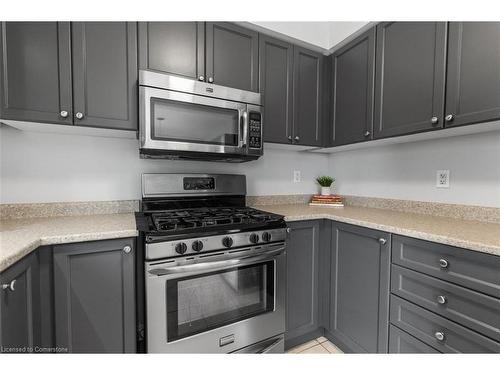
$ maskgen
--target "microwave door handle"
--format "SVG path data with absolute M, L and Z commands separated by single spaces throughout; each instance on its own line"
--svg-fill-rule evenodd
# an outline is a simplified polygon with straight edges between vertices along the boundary
M 148 271 L 150 275 L 161 276 L 175 274 L 182 274 L 202 271 L 203 272 L 213 270 L 223 269 L 233 267 L 239 265 L 245 265 L 257 262 L 267 261 L 273 259 L 284 251 L 285 247 L 284 246 L 277 249 L 264 253 L 266 254 L 255 255 L 234 259 L 230 259 L 219 261 L 207 262 L 203 262 L 182 266 L 177 266 L 169 268 L 156 268 Z
M 247 111 L 243 111 L 241 117 L 241 124 L 243 129 L 241 131 L 240 148 L 244 148 L 247 146 L 248 130 L 248 113 Z

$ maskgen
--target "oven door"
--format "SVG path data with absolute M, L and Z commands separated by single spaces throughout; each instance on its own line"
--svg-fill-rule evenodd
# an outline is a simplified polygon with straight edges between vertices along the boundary
M 284 244 L 271 245 L 266 249 L 242 251 L 235 254 L 227 254 L 205 258 L 184 265 L 152 262 L 146 265 L 147 344 L 147 352 L 180 353 L 229 353 L 283 333 L 285 329 L 284 304 L 285 286 L 285 261 Z
M 193 152 L 231 154 L 247 154 L 248 122 L 247 104 L 243 103 L 162 89 L 140 86 L 140 134 L 141 148 L 148 150 L 161 150 L 173 152 Z

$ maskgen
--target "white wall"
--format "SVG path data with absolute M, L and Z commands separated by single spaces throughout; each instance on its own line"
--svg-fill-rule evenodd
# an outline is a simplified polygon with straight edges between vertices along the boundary
M 500 207 L 500 132 L 494 132 L 394 145 L 336 153 L 329 156 L 329 171 L 337 179 L 336 191 L 342 194 L 376 197 L 403 199 Z M 450 185 L 449 189 L 435 188 L 437 169 L 450 169 Z
M 313 180 L 317 175 L 327 173 L 328 167 L 328 156 L 301 152 L 266 149 L 264 157 L 252 162 L 238 164 L 139 159 L 137 140 L 28 132 L 24 132 L 4 126 L 0 126 L 0 203 L 18 203 L 72 201 L 140 199 L 140 175 L 144 172 L 188 172 L 199 173 L 210 172 L 247 174 L 248 195 L 297 194 L 311 194 L 316 192 L 317 188 Z M 299 183 L 292 183 L 293 169 L 301 169 L 303 182 Z
M 251 22 L 251 23 L 282 34 L 307 42 L 325 49 L 329 49 L 343 40 L 367 24 L 369 22 L 358 22 L 336 21 L 334 22 Z

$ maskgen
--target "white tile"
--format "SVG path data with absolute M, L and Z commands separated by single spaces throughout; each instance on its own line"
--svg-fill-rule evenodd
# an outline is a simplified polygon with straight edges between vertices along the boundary
M 333 344 L 329 341 L 328 340 L 326 341 L 321 343 L 321 344 L 329 353 L 334 354 L 342 354 L 343 352 Z
M 330 354 L 327 349 L 326 349 L 321 345 L 323 344 L 317 344 L 317 345 L 305 350 L 299 353 L 302 354 Z
M 326 338 L 322 336 L 320 338 L 319 336 L 316 340 L 320 343 L 324 343 L 323 342 L 327 341 L 327 338 Z
M 299 353 L 316 345 L 318 345 L 318 343 L 316 340 L 312 340 L 310 341 L 295 347 L 291 348 L 288 352 L 289 353 Z

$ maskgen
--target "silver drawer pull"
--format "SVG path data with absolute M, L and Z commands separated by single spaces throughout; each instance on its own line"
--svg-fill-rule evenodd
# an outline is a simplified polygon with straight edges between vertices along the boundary
M 448 268 L 449 264 L 447 260 L 443 259 L 440 259 L 439 262 L 440 267 L 444 269 L 447 268 Z
M 445 336 L 443 332 L 438 332 L 440 331 L 436 332 L 435 333 L 434 335 L 437 340 L 442 341 L 445 339 Z
M 437 300 L 438 304 L 444 305 L 447 301 L 446 297 L 441 295 L 437 297 Z
M 15 291 L 15 287 L 16 281 L 15 279 L 10 282 L 11 283 L 6 284 L 2 284 L 2 290 L 6 290 Z
M 123 252 L 127 254 L 131 252 L 132 250 L 131 246 L 127 246 L 129 245 L 125 246 L 123 249 Z
M 388 241 L 384 238 L 379 238 L 378 240 L 381 245 L 385 245 L 387 242 Z

